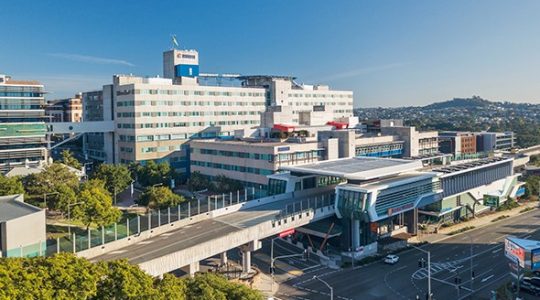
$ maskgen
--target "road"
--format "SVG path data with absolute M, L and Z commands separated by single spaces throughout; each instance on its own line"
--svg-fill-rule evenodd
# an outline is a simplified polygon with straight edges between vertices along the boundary
M 283 207 L 288 207 L 288 211 L 299 211 L 302 207 L 301 203 L 307 203 L 308 196 L 307 197 L 296 198 L 291 203 L 291 199 L 280 200 L 228 214 L 182 227 L 150 238 L 130 245 L 120 249 L 109 252 L 91 259 L 92 261 L 111 260 L 125 258 L 130 262 L 134 264 L 138 264 L 173 253 L 181 251 L 189 248 L 196 247 L 202 243 L 226 236 L 232 233 L 237 233 L 243 231 L 247 228 L 275 219 L 282 211 Z M 321 202 L 311 202 L 320 205 L 324 204 Z M 231 248 L 235 248 L 234 244 Z
M 422 249 L 431 252 L 432 272 L 432 292 L 435 299 L 490 299 L 491 291 L 510 279 L 509 270 L 509 261 L 504 254 L 504 238 L 509 235 L 540 240 L 540 210 L 533 210 L 516 217 L 502 220 L 481 228 L 469 231 L 432 244 L 423 245 Z M 422 258 L 427 259 L 427 255 L 415 249 L 410 249 L 399 253 L 400 261 L 395 265 L 387 265 L 379 262 L 353 269 L 334 270 L 322 269 L 287 280 L 281 283 L 277 297 L 284 299 L 329 299 L 329 290 L 312 276 L 317 275 L 331 285 L 334 290 L 334 299 L 415 299 L 417 295 L 424 300 L 427 289 L 427 269 L 420 269 L 417 262 Z M 455 277 L 460 277 L 462 287 L 471 288 L 470 260 L 471 238 L 473 250 L 473 269 L 476 277 L 472 283 L 473 293 L 463 290 L 458 291 L 454 284 Z M 538 299 L 522 292 L 523 299 Z

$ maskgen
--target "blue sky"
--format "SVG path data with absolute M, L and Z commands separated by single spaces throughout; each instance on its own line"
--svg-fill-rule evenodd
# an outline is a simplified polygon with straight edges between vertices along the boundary
M 5 1 L 1 3 L 0 16 L 3 26 L 0 47 L 0 72 L 22 79 L 38 79 L 47 85 L 49 99 L 65 97 L 80 91 L 92 90 L 110 82 L 112 74 L 162 75 L 162 52 L 170 47 L 170 34 L 176 34 L 182 47 L 199 50 L 201 72 L 294 75 L 300 82 L 329 84 L 332 88 L 354 90 L 356 107 L 422 105 L 455 97 L 481 96 L 488 99 L 540 103 L 540 1 L 440 1 L 436 0 L 424 1 L 318 1 L 312 0 L 230 1 L 68 1 Z

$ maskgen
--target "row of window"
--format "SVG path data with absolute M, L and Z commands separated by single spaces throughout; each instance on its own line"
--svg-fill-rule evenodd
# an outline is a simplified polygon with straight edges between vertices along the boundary
M 191 153 L 197 153 L 207 155 L 212 155 L 230 157 L 235 157 L 248 159 L 263 160 L 271 162 L 286 162 L 304 160 L 317 160 L 321 157 L 323 157 L 323 150 L 318 150 L 300 151 L 291 153 L 269 154 L 264 154 L 244 152 L 230 151 L 210 149 L 205 149 L 203 148 L 199 149 L 191 148 Z
M 154 95 L 162 94 L 160 95 L 182 95 L 187 96 L 191 95 L 200 96 L 224 96 L 257 97 L 264 97 L 266 93 L 262 92 L 241 92 L 219 91 L 213 91 L 191 90 L 177 90 L 155 89 L 134 89 L 136 90 L 124 91 L 124 93 L 128 92 L 129 93 L 145 95 L 147 94 Z
M 181 145 L 173 145 L 169 146 L 151 147 L 142 147 L 141 150 L 142 153 L 152 153 L 157 152 L 159 153 L 164 152 L 177 151 L 181 150 Z
M 304 106 L 323 105 L 343 106 L 347 105 L 352 107 L 354 103 L 350 102 L 319 102 L 315 103 L 311 102 L 289 102 L 289 106 L 294 106 L 292 105 L 299 106 Z
M 141 142 L 153 141 L 174 140 L 185 140 L 191 138 L 214 138 L 220 135 L 229 135 L 229 132 L 220 132 L 222 133 L 214 132 L 201 132 L 197 133 L 193 133 L 173 134 L 151 135 L 140 135 L 136 136 L 130 135 L 119 135 L 119 140 L 122 142 L 136 142 L 134 141 Z
M 159 123 L 142 123 L 138 124 L 130 123 L 118 123 L 116 128 L 131 129 L 156 128 L 169 128 L 188 127 L 192 126 L 197 127 L 217 126 L 234 125 L 257 125 L 261 122 L 257 119 L 258 120 L 241 120 L 223 121 L 195 122 L 181 122 Z
M 293 97 L 300 98 L 298 97 L 313 98 L 353 98 L 353 95 L 351 94 L 315 94 L 295 93 L 290 93 L 289 92 L 288 97 Z
M 209 162 L 205 162 L 192 160 L 191 163 L 192 165 L 210 168 L 226 170 L 235 171 L 244 173 L 248 173 L 262 175 L 266 176 L 274 173 L 273 170 L 262 169 L 242 166 L 233 165 L 217 163 Z
M 138 117 L 188 117 L 197 116 L 195 117 L 204 116 L 225 116 L 248 115 L 260 115 L 262 111 L 210 111 L 206 112 L 198 111 L 190 111 L 186 112 L 118 112 L 117 117 L 131 118 Z
M 177 105 L 188 106 L 240 106 L 264 106 L 265 102 L 252 101 L 250 102 L 234 101 L 236 102 L 215 101 L 213 102 L 207 101 L 185 101 L 147 100 L 136 100 L 138 101 L 130 100 L 125 101 L 116 101 L 118 107 L 139 106 L 173 106 Z

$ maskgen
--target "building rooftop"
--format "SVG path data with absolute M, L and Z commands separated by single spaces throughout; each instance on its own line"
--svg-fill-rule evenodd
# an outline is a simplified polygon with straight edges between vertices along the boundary
M 23 202 L 23 195 L 12 195 L 8 196 L 4 196 L 0 197 L 0 222 L 8 221 L 41 211 L 42 210 L 27 203 Z
M 408 173 L 401 174 L 389 178 L 358 184 L 353 184 L 349 183 L 339 186 L 342 188 L 347 188 L 349 187 L 354 189 L 357 188 L 364 190 L 379 190 L 394 186 L 398 186 L 409 183 L 419 181 L 419 180 L 431 178 L 436 176 L 436 174 L 432 172 L 412 172 Z
M 454 165 L 445 166 L 437 169 L 433 169 L 433 172 L 438 172 L 447 174 L 451 174 L 467 170 L 474 168 L 478 168 L 486 165 L 513 160 L 513 158 L 503 157 L 493 157 L 491 158 L 483 159 L 465 163 Z
M 200 140 L 194 140 L 190 143 L 195 143 L 199 142 L 204 143 L 215 143 L 227 145 L 231 145 L 262 146 L 283 146 L 292 145 L 307 144 L 313 143 L 315 144 L 319 142 L 315 141 L 295 142 L 281 141 L 275 139 L 229 139 L 231 140 L 223 139 L 202 139 Z
M 285 166 L 281 168 L 284 170 L 294 172 L 320 175 L 333 176 L 344 178 L 351 180 L 367 180 L 384 177 L 392 175 L 396 175 L 400 173 L 414 171 L 422 168 L 422 161 L 385 158 L 363 157 L 353 157 L 355 158 L 339 159 L 319 162 L 298 166 Z

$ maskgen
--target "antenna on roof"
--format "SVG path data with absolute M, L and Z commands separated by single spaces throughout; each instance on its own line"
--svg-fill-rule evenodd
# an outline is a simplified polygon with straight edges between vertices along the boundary
M 179 47 L 179 43 L 178 42 L 175 34 L 172 34 L 171 37 L 172 47 L 173 45 L 172 49 L 175 49 Z

